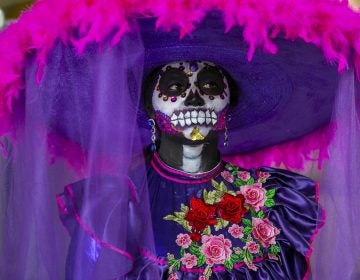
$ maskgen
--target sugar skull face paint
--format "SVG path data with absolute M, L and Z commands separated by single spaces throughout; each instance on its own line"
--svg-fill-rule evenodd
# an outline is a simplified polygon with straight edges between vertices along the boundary
M 192 140 L 201 140 L 208 135 L 211 130 L 224 130 L 226 113 L 230 100 L 230 94 L 227 80 L 221 69 L 212 63 L 199 61 L 189 62 L 182 61 L 168 64 L 161 69 L 152 97 L 152 103 L 155 114 L 155 119 L 160 129 L 164 132 L 170 134 L 176 134 L 181 133 L 186 138 Z

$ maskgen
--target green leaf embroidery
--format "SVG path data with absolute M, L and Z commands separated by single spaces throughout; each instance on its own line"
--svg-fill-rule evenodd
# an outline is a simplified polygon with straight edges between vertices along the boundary
M 203 234 L 206 235 L 211 235 L 211 228 L 212 227 L 208 226 L 204 229 Z
M 183 204 L 181 204 L 181 211 L 185 213 L 187 213 L 189 211 L 189 207 Z
M 165 220 L 170 220 L 171 221 L 172 219 L 172 222 L 175 218 L 176 220 L 176 217 L 172 215 L 168 215 L 163 218 Z
M 275 202 L 274 199 L 270 199 L 268 198 L 264 204 L 266 207 L 271 207 L 275 206 Z
M 247 235 L 251 233 L 252 231 L 252 227 L 245 227 L 243 231 L 243 234 Z
M 251 177 L 246 183 L 248 185 L 253 185 L 255 181 L 254 178 Z
M 224 262 L 224 266 L 229 270 L 232 270 L 233 268 L 233 262 L 231 260 L 227 260 Z
M 241 258 L 241 256 L 237 254 L 231 254 L 231 258 L 230 256 L 232 262 L 235 263 L 237 263 L 242 262 L 243 258 Z
M 234 169 L 235 166 L 231 164 L 226 164 L 225 168 L 230 171 Z
M 273 198 L 275 196 L 276 192 L 276 190 L 274 189 L 269 189 L 268 191 L 267 189 L 266 196 L 268 199 L 270 198 Z
M 173 260 L 174 260 L 174 255 L 169 253 L 167 253 L 167 258 L 169 262 Z
M 242 223 L 246 226 L 252 227 L 252 223 L 251 220 L 244 218 L 242 219 Z
M 272 245 L 269 250 L 269 252 L 275 255 L 279 253 L 280 253 L 281 250 L 279 246 L 277 245 Z
M 182 248 L 181 247 L 180 252 L 181 257 L 183 257 L 185 254 L 185 250 L 186 249 Z
M 205 261 L 205 256 L 201 255 L 198 257 L 197 264 L 197 266 L 200 267 L 204 265 L 206 260 Z
M 260 218 L 264 218 L 265 216 L 264 212 L 261 210 L 258 212 L 257 212 L 251 207 L 249 208 L 252 216 L 255 217 Z
M 200 251 L 199 246 L 195 243 L 193 241 L 189 247 L 190 252 L 194 255 L 198 257 L 200 257 L 202 255 Z
M 255 216 L 256 217 L 257 216 L 257 212 L 251 207 L 249 208 L 251 215 L 251 216 Z
M 240 180 L 242 179 L 237 178 L 233 184 L 234 185 L 237 187 L 239 187 L 247 185 L 247 182 Z
M 220 218 L 217 218 L 217 224 L 215 226 L 215 231 L 217 231 L 226 227 L 229 225 L 229 221 L 224 220 Z
M 234 186 L 236 187 L 240 187 L 241 185 L 241 180 L 240 179 L 236 179 L 233 183 Z
M 240 252 L 239 257 L 243 260 L 245 257 L 245 251 L 241 251 L 241 254 Z
M 184 219 L 185 217 L 185 213 L 183 212 L 174 212 L 174 213 L 177 218 Z
M 169 268 L 169 272 L 170 274 L 172 273 L 174 269 L 179 270 L 181 266 L 181 264 L 180 260 L 177 260 L 175 259 L 171 261 L 170 260 L 168 264 Z
M 188 221 L 187 221 L 183 218 L 172 215 L 168 215 L 163 218 L 165 220 L 173 221 L 178 223 L 182 226 L 188 231 L 191 232 L 191 226 L 190 226 Z M 178 212 L 176 213 L 181 213 L 179 212 Z
M 217 183 L 214 179 L 213 181 L 212 179 L 211 184 L 215 189 L 218 189 L 219 187 L 219 183 Z
M 227 191 L 227 193 L 231 195 L 236 196 L 236 193 L 233 191 Z
M 218 183 L 214 180 L 212 180 L 212 186 L 218 191 L 222 194 L 223 194 L 228 191 L 228 190 L 225 184 L 223 183 L 225 182 L 220 182 L 220 184 Z
M 169 267 L 174 266 L 174 263 L 178 260 L 173 259 L 171 260 L 169 260 L 168 265 Z
M 204 276 L 210 278 L 210 277 L 212 274 L 212 270 L 210 266 L 208 266 L 205 268 L 204 275 Z
M 245 252 L 245 256 L 246 262 L 251 263 L 252 263 L 253 259 L 253 255 L 250 253 L 248 249 L 246 249 Z
M 223 194 L 223 193 L 220 192 L 216 190 L 210 191 L 204 190 L 203 192 L 203 196 L 205 203 L 212 205 L 220 201 Z
M 265 215 L 263 211 L 259 211 L 258 213 L 257 211 L 257 217 L 262 219 L 266 216 Z

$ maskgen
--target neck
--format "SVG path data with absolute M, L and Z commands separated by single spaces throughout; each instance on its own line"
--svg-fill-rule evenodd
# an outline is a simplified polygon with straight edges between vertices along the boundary
M 214 168 L 218 164 L 220 157 L 217 147 L 217 138 L 214 132 L 210 134 L 205 140 L 198 144 L 186 141 L 181 137 L 177 136 L 163 135 L 161 138 L 158 150 L 158 154 L 164 163 L 173 168 L 189 173 L 199 173 L 208 171 Z

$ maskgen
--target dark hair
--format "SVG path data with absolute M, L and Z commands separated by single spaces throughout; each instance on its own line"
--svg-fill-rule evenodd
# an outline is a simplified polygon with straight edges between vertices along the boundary
M 152 94 L 156 85 L 159 74 L 163 66 L 159 66 L 151 71 L 146 77 L 143 82 L 142 87 L 142 93 L 143 103 L 148 114 L 149 116 L 152 111 L 153 111 L 152 102 Z

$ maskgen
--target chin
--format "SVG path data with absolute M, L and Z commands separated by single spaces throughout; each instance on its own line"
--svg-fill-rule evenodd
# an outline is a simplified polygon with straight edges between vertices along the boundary
M 182 139 L 183 143 L 187 145 L 200 145 L 208 142 L 217 138 L 217 133 L 209 127 L 204 127 L 200 126 L 199 129 L 199 133 L 205 138 L 201 140 L 192 140 L 192 138 L 191 134 L 196 126 L 192 126 L 194 127 L 189 127 L 180 132 L 179 135 Z

